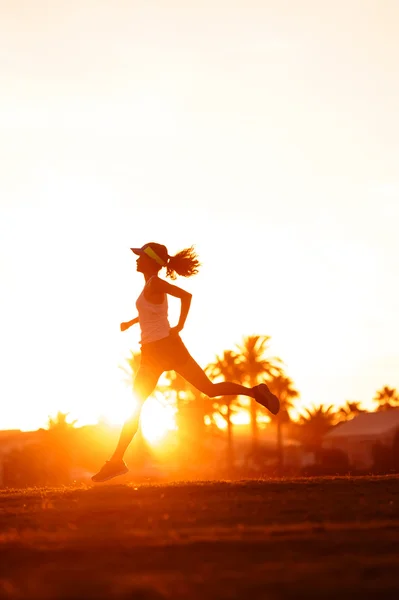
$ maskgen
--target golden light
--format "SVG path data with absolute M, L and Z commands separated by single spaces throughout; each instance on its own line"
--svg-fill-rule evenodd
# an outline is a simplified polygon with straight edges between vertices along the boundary
M 157 444 L 164 438 L 169 431 L 172 431 L 177 429 L 175 417 L 175 410 L 172 406 L 160 404 L 160 401 L 153 397 L 149 397 L 144 404 L 141 415 L 141 427 L 142 433 L 146 440 L 151 444 Z
M 216 412 L 212 415 L 216 425 L 219 429 L 224 430 L 227 428 L 227 424 L 225 419 L 217 412 Z
M 248 411 L 244 410 L 242 410 L 232 415 L 231 420 L 231 422 L 235 425 L 248 425 L 250 422 L 250 415 Z

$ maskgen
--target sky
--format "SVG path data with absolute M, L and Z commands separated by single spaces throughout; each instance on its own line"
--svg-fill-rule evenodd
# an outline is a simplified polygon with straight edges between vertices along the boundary
M 202 367 L 249 334 L 271 335 L 270 354 L 280 356 L 305 405 L 359 400 L 368 403 L 383 385 L 399 388 L 399 235 L 399 78 L 399 3 L 395 0 L 273 0 L 207 1 L 102 0 L 0 1 L 0 428 L 32 429 L 45 425 L 49 414 L 66 411 L 81 424 L 103 417 L 120 418 L 131 401 L 120 367 L 131 350 L 139 351 L 139 330 L 119 331 L 119 322 L 136 317 L 135 302 L 143 283 L 129 248 L 151 241 L 167 244 L 169 255 L 194 244 L 203 265 L 199 275 L 176 282 L 193 294 L 192 306 L 182 338 Z M 178 307 L 172 299 L 170 309 L 171 322 L 177 321 Z

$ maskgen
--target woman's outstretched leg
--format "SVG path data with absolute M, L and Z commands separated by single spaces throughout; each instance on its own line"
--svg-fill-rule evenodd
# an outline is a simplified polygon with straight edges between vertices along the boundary
M 111 457 L 100 470 L 100 471 L 91 478 L 95 482 L 102 482 L 123 474 L 129 470 L 123 460 L 124 455 L 129 445 L 133 439 L 137 431 L 142 407 L 145 401 L 154 390 L 157 384 L 160 375 L 147 369 L 140 368 L 136 376 L 133 387 L 134 394 L 138 402 L 137 406 L 131 415 L 126 421 L 123 426 L 116 449 Z
M 280 404 L 278 399 L 269 389 L 265 383 L 260 384 L 253 387 L 249 387 L 233 382 L 221 382 L 215 383 L 211 381 L 203 370 L 191 356 L 184 365 L 175 370 L 193 386 L 206 395 L 211 398 L 228 395 L 232 395 L 236 396 L 241 395 L 247 396 L 253 398 L 260 404 L 267 408 L 273 414 L 279 413 Z

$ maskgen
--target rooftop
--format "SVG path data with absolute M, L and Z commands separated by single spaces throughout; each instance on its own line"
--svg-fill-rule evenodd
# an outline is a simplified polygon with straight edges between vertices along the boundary
M 388 410 L 368 413 L 362 413 L 358 415 L 351 420 L 343 423 L 335 427 L 325 435 L 325 439 L 329 439 L 342 437 L 363 436 L 377 436 L 388 433 L 394 429 L 399 428 L 399 408 L 393 408 Z

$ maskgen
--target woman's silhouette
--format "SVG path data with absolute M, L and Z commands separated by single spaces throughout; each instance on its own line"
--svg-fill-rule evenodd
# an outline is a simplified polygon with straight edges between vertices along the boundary
M 151 242 L 146 244 L 141 248 L 130 248 L 137 256 L 137 271 L 144 275 L 145 285 L 136 303 L 138 316 L 130 321 L 121 323 L 120 328 L 124 331 L 139 322 L 141 331 L 141 363 L 134 381 L 134 392 L 139 402 L 139 408 L 124 424 L 116 449 L 109 461 L 91 478 L 95 482 L 102 482 L 126 473 L 128 469 L 123 459 L 125 453 L 137 430 L 142 405 L 154 390 L 163 371 L 174 370 L 196 388 L 211 398 L 226 395 L 243 395 L 253 398 L 275 415 L 279 412 L 280 403 L 277 397 L 272 394 L 264 382 L 251 388 L 232 382 L 213 383 L 189 353 L 179 335 L 184 326 L 189 311 L 192 295 L 188 292 L 159 278 L 159 270 L 166 268 L 166 276 L 175 279 L 177 275 L 189 277 L 197 273 L 200 265 L 198 258 L 192 247 L 182 250 L 174 256 L 169 256 L 165 245 Z M 167 295 L 175 296 L 181 300 L 180 317 L 176 326 L 169 327 Z

